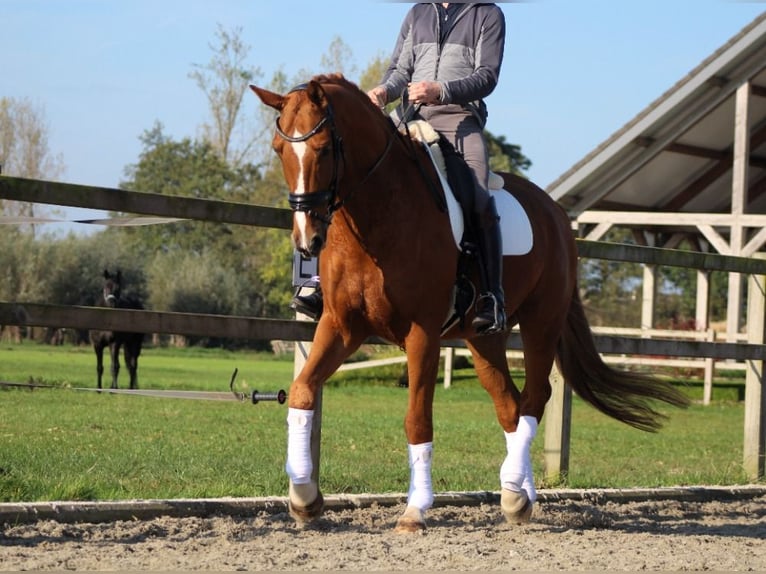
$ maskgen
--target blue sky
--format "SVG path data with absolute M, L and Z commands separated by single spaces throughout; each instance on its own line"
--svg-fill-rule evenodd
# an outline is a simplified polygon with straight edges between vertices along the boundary
M 291 77 L 303 69 L 320 70 L 320 59 L 337 35 L 351 48 L 357 69 L 361 71 L 376 54 L 389 55 L 409 3 L 368 0 L 281 1 L 227 0 L 0 0 L 0 96 L 26 97 L 43 109 L 49 124 L 51 152 L 62 155 L 66 170 L 60 179 L 73 183 L 117 187 L 126 166 L 136 162 L 141 146 L 138 137 L 158 119 L 173 138 L 194 136 L 198 126 L 208 119 L 205 97 L 188 76 L 194 64 L 208 63 L 218 24 L 229 30 L 241 26 L 243 39 L 250 45 L 250 63 L 260 68 L 266 80 L 279 68 Z M 542 0 L 502 4 L 507 26 L 505 61 L 497 90 L 488 98 L 490 131 L 519 145 L 534 164 L 527 175 L 544 188 L 588 153 L 765 10 L 766 3 L 707 0 Z M 253 95 L 247 105 L 261 105 Z

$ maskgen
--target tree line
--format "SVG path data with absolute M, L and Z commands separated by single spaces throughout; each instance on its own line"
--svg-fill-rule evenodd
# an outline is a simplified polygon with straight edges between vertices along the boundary
M 152 310 L 289 318 L 293 253 L 287 231 L 198 221 L 131 227 L 110 227 L 85 235 L 52 236 L 32 222 L 0 226 L 0 237 L 6 249 L 0 250 L 0 263 L 7 279 L 0 284 L 0 300 L 46 302 L 65 305 L 94 305 L 100 292 L 103 269 L 122 270 L 127 290 Z M 193 65 L 189 75 L 207 99 L 209 116 L 201 120 L 195 137 L 175 139 L 167 135 L 160 120 L 147 128 L 140 137 L 142 149 L 135 163 L 127 166 L 119 188 L 170 195 L 216 199 L 288 208 L 280 164 L 270 149 L 274 112 L 260 105 L 245 105 L 251 82 L 281 93 L 317 73 L 302 69 L 291 78 L 281 69 L 266 81 L 260 69 L 248 63 L 250 48 L 243 40 L 241 27 L 228 30 L 218 25 L 208 63 Z M 48 127 L 44 111 L 25 99 L 1 98 L 0 103 L 0 164 L 4 174 L 37 179 L 56 179 L 64 171 L 63 157 L 52 153 L 47 142 Z M 590 310 L 611 325 L 637 325 L 634 313 L 640 314 L 640 305 L 625 306 L 624 300 L 635 295 L 635 277 L 641 278 L 639 265 L 592 262 L 583 267 L 583 294 Z M 340 71 L 365 91 L 378 83 L 389 62 L 382 54 L 373 58 L 359 75 L 351 64 L 352 52 L 339 36 L 334 38 L 320 62 L 321 72 Z M 532 165 L 519 146 L 506 141 L 505 137 L 486 132 L 492 169 L 522 174 Z M 686 278 L 676 273 L 667 277 L 670 293 L 681 293 L 666 312 L 686 314 L 694 292 L 686 289 Z M 33 204 L 0 200 L 2 215 L 34 218 L 43 208 Z M 240 344 L 244 342 L 214 341 L 202 338 L 188 342 L 207 345 Z M 29 330 L 27 337 L 44 338 L 46 334 Z

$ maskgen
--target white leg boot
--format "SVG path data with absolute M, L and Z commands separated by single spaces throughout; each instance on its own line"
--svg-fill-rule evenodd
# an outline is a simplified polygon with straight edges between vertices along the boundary
M 309 522 L 319 517 L 323 507 L 323 499 L 318 489 L 317 483 L 312 480 L 313 465 L 311 457 L 311 434 L 313 422 L 314 411 L 289 408 L 287 417 L 288 427 L 288 442 L 286 471 L 290 479 L 289 494 L 289 507 L 290 513 L 298 522 Z
M 520 523 L 528 521 L 538 494 L 535 488 L 530 454 L 531 444 L 536 434 L 537 428 L 537 421 L 535 417 L 527 416 L 521 416 L 516 432 L 506 434 L 507 455 L 500 469 L 501 495 L 501 508 L 508 521 Z
M 424 513 L 433 503 L 434 498 L 431 477 L 431 464 L 433 443 L 429 442 L 416 445 L 408 445 L 409 463 L 411 472 L 407 506 L 403 515 L 399 518 L 396 528 L 397 532 L 418 532 L 425 529 Z

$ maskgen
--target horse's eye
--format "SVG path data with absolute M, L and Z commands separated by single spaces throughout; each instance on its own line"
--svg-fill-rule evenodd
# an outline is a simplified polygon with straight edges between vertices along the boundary
M 328 156 L 331 152 L 331 146 L 327 145 L 328 146 L 323 146 L 318 149 L 317 152 L 318 157 L 323 158 Z

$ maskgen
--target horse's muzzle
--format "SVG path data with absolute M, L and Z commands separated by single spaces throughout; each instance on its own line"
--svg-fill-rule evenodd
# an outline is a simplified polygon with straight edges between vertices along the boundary
M 294 223 L 292 236 L 294 245 L 297 251 L 304 257 L 316 257 L 325 246 L 329 223 L 322 218 L 318 217 L 315 213 L 296 212 L 294 216 Z
M 317 234 L 314 234 L 311 238 L 307 247 L 303 250 L 299 250 L 302 254 L 307 257 L 314 257 L 318 256 L 320 252 L 323 248 L 325 244 L 324 238 Z

